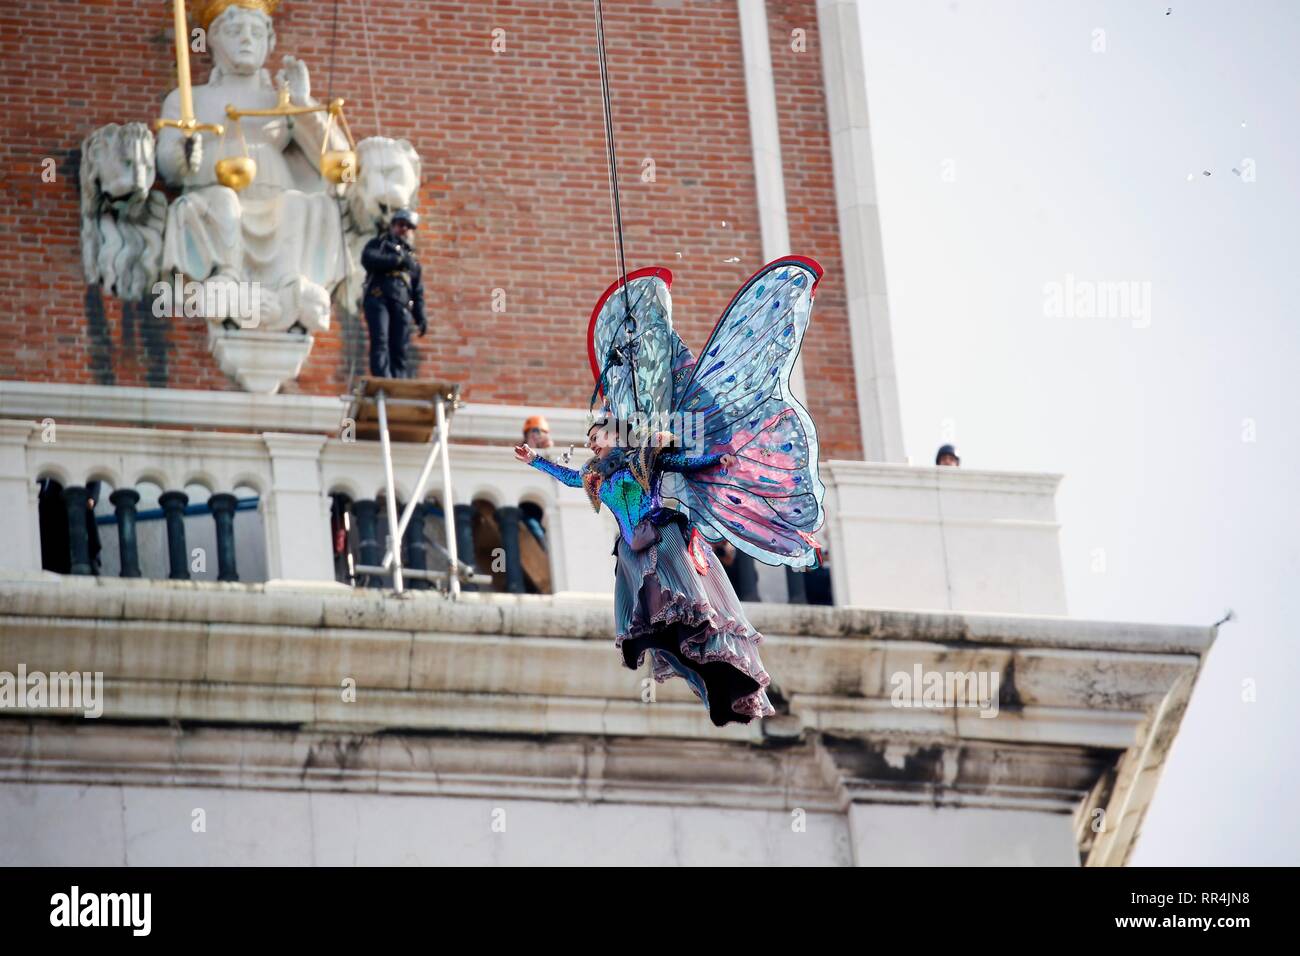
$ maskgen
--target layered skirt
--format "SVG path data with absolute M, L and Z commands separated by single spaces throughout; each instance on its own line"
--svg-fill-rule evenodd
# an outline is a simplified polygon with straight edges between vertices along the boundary
M 620 535 L 616 548 L 617 560 L 615 598 L 616 646 L 621 650 L 625 667 L 639 669 L 647 653 L 651 656 L 653 677 L 661 683 L 676 675 L 683 678 L 706 706 L 713 723 L 718 726 L 776 714 L 764 689 L 771 683 L 757 650 L 763 636 L 749 623 L 721 564 L 706 543 L 693 561 L 682 527 L 674 521 L 659 527 L 659 541 L 636 551 Z

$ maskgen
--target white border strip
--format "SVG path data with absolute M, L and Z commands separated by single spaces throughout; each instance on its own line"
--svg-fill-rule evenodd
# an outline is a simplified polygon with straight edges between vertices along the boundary
M 338 435 L 346 409 L 339 397 L 108 386 L 12 381 L 0 381 L 0 418 L 40 420 L 50 418 L 60 423 L 98 422 L 244 429 L 257 432 L 303 432 Z M 583 444 L 585 413 L 580 409 L 480 403 L 467 403 L 456 412 L 457 433 L 463 439 L 519 442 L 526 417 L 540 413 L 549 420 L 555 445 Z
M 791 249 L 778 116 L 765 0 L 737 0 L 741 36 L 756 193 L 764 263 L 791 254 Z M 791 373 L 790 388 L 796 398 L 807 408 L 803 358 L 799 355 Z
M 864 456 L 868 461 L 906 462 L 883 259 L 883 250 L 875 181 L 858 6 L 856 0 L 817 0 L 819 32 L 848 313 Z

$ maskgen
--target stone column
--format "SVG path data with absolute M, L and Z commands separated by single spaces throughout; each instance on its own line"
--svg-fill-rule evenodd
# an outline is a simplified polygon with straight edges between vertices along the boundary
M 857 0 L 817 0 L 817 22 L 822 59 L 826 109 L 839 227 L 839 233 L 863 455 L 867 461 L 903 463 L 905 459 L 884 263 L 867 97 L 859 12 Z
M 358 547 L 357 565 L 378 566 L 382 559 L 382 551 L 378 537 L 378 525 L 379 505 L 376 499 L 355 500 L 352 505 L 352 510 L 356 523 Z M 373 582 L 374 578 L 366 574 L 366 582 Z
M 2 420 L 0 424 L 0 512 L 6 516 L 6 534 L 8 546 L 0 550 L 0 569 L 18 571 L 38 571 L 42 568 L 38 512 L 38 489 L 35 473 L 29 473 L 26 447 L 28 439 L 37 427 L 32 421 Z
M 767 262 L 791 254 L 779 125 L 766 3 L 753 0 L 737 0 L 747 100 L 752 157 L 763 260 Z M 806 405 L 806 389 L 802 356 L 798 356 L 790 377 L 791 391 Z
M 87 522 L 88 518 L 88 493 L 86 487 L 70 485 L 64 488 L 64 499 L 68 521 L 70 560 L 70 573 L 76 575 L 90 575 L 91 571 Z
M 210 495 L 208 503 L 216 526 L 216 537 L 219 581 L 239 581 L 236 563 L 236 555 L 233 522 L 238 500 L 233 494 L 224 493 Z
M 121 571 L 119 576 L 131 578 L 141 577 L 136 529 L 137 507 L 140 497 L 138 492 L 129 488 L 114 490 L 109 499 L 114 508 L 117 520 Z
M 330 536 L 330 499 L 321 485 L 320 455 L 326 441 L 325 436 L 282 433 L 263 433 L 263 439 L 271 457 L 272 485 L 266 497 L 264 509 L 267 536 L 268 572 L 269 579 L 290 579 L 335 582 L 335 575 Z
M 525 593 L 525 586 L 519 546 L 520 510 L 518 506 L 508 505 L 497 508 L 497 517 L 502 539 L 502 546 L 505 554 L 507 591 L 511 593 Z
M 474 509 L 470 503 L 459 503 L 454 505 L 454 514 L 458 556 L 460 560 L 471 567 L 475 566 L 475 545 L 473 535 L 473 527 Z M 479 585 L 473 582 L 462 582 L 462 590 L 479 590 Z
M 553 491 L 546 507 L 548 550 L 552 571 L 554 592 L 613 593 L 615 558 L 610 554 L 618 529 L 604 508 L 601 514 L 595 513 L 582 490 L 563 487 L 554 482 L 562 494 Z
M 190 579 L 184 523 L 184 510 L 188 503 L 188 496 L 180 491 L 169 491 L 160 496 L 159 504 L 164 509 L 167 532 L 170 571 L 169 578 L 179 580 Z

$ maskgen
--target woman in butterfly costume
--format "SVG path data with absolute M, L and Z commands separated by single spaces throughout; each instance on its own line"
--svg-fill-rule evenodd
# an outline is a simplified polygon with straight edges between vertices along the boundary
M 789 380 L 808 322 L 821 267 L 812 259 L 787 257 L 768 264 L 745 283 L 723 313 L 697 361 L 672 328 L 669 271 L 658 268 L 638 270 L 609 288 L 593 310 L 588 333 L 589 357 L 595 381 L 587 444 L 596 454 L 578 471 L 545 459 L 521 444 L 515 456 L 572 487 L 584 489 L 597 512 L 603 502 L 618 520 L 620 534 L 616 541 L 615 642 L 627 667 L 637 669 L 649 653 L 657 681 L 682 676 L 705 705 L 715 726 L 774 715 L 766 690 L 771 680 L 757 652 L 763 637 L 748 620 L 710 544 L 722 539 L 762 562 L 805 570 L 819 566 L 820 554 L 812 533 L 822 524 L 824 487 L 817 473 L 817 438 L 811 417 L 789 391 Z

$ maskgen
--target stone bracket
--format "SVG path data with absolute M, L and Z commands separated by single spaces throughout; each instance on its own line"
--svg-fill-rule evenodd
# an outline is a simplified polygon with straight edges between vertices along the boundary
M 275 394 L 283 384 L 296 378 L 312 348 L 313 340 L 312 335 L 287 332 L 269 332 L 209 327 L 209 350 L 222 370 L 236 380 L 246 391 L 264 394 Z

